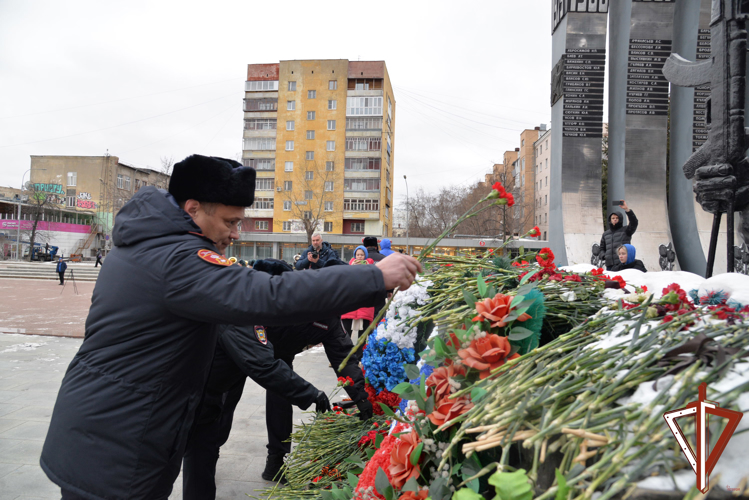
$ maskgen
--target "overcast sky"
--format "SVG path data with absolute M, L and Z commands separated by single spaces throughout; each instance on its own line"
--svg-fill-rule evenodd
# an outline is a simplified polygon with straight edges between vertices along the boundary
M 432 192 L 445 185 L 475 183 L 500 160 L 504 151 L 518 146 L 520 130 L 550 122 L 549 94 L 551 65 L 550 2 L 546 0 L 495 0 L 457 3 L 444 1 L 303 2 L 299 1 L 119 1 L 1 0 L 0 5 L 0 185 L 18 187 L 33 155 L 116 155 L 125 163 L 158 168 L 162 156 L 180 159 L 192 153 L 236 158 L 242 147 L 244 84 L 247 64 L 299 59 L 385 60 L 394 87 L 396 110 L 394 193 L 397 202 L 405 199 L 404 173 L 408 176 L 410 192 L 421 187 Z

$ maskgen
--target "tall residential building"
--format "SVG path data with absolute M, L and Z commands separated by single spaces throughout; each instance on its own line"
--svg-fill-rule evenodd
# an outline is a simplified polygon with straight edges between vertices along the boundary
M 395 112 L 395 98 L 384 61 L 350 61 L 344 60 L 297 60 L 268 64 L 248 64 L 244 104 L 243 164 L 257 169 L 255 204 L 247 210 L 243 231 L 273 233 L 305 233 L 309 227 L 325 234 L 356 234 L 376 236 L 391 236 L 393 227 L 393 187 Z
M 535 173 L 535 223 L 539 228 L 541 232 L 541 240 L 548 240 L 548 236 L 549 198 L 550 194 L 549 181 L 551 174 L 551 159 L 550 150 L 551 138 L 550 129 L 541 133 L 540 138 L 534 143 L 535 157 L 535 163 L 534 167 Z
M 526 129 L 520 133 L 520 147 L 513 167 L 515 205 L 514 209 L 515 225 L 515 232 L 521 235 L 529 231 L 535 224 L 535 204 L 534 200 L 535 192 L 535 157 L 534 144 L 538 139 L 540 134 L 546 130 L 546 126 L 542 125 L 533 129 Z

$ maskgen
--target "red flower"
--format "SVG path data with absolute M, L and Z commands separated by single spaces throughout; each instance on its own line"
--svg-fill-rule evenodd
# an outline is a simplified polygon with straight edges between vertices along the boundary
M 393 478 L 390 472 L 390 454 L 397 438 L 393 436 L 386 436 L 382 442 L 380 447 L 366 465 L 363 471 L 359 477 L 358 483 L 354 493 L 354 498 L 362 498 L 362 492 L 372 486 L 372 494 L 375 498 L 384 500 L 384 497 L 378 493 L 374 486 L 375 477 L 379 469 L 382 468 L 391 483 Z
M 564 280 L 564 278 L 562 275 L 558 274 L 553 274 L 549 276 L 549 281 L 560 281 L 560 282 Z
M 426 500 L 429 496 L 429 492 L 428 488 L 424 488 L 426 489 L 421 489 L 418 493 L 412 492 L 414 491 L 409 491 L 402 493 L 398 500 Z
M 543 267 L 550 267 L 554 265 L 553 261 L 555 257 L 551 249 L 547 247 L 548 248 L 542 248 L 540 252 L 537 254 L 536 259 L 539 264 Z
M 500 182 L 495 182 L 495 183 L 492 188 L 492 189 L 498 193 L 498 197 L 502 197 L 506 194 L 506 190 Z
M 526 267 L 530 264 L 527 261 L 523 260 L 519 263 L 517 262 L 513 262 L 511 265 L 514 267 L 519 267 L 521 268 Z
M 474 317 L 472 321 L 479 321 L 486 319 L 490 321 L 492 327 L 502 327 L 507 326 L 505 320 L 510 314 L 511 309 L 510 305 L 514 297 L 497 293 L 494 298 L 488 298 L 480 302 L 477 302 L 475 306 L 478 315 Z M 516 319 L 521 322 L 531 318 L 526 312 Z
M 449 380 L 457 375 L 465 375 L 465 370 L 463 367 L 455 365 L 451 365 L 449 366 L 439 367 L 434 369 L 433 373 L 426 379 L 426 385 L 429 396 L 434 391 L 436 395 L 434 400 L 440 400 L 451 395 Z
M 390 456 L 390 472 L 392 475 L 392 486 L 397 489 L 401 489 L 410 478 L 418 478 L 420 474 L 420 469 L 419 465 L 412 465 L 410 459 L 411 454 L 416 448 L 420 442 L 419 435 L 413 430 L 407 434 L 402 434 L 393 446 Z
M 508 359 L 514 359 L 520 356 L 516 353 L 508 358 L 511 351 L 511 346 L 508 339 L 495 334 L 489 334 L 484 337 L 475 339 L 471 343 L 468 348 L 459 350 L 458 354 L 465 365 L 480 371 L 480 379 L 487 378 L 490 374 L 491 370 L 503 365 Z
M 506 193 L 504 197 L 507 201 L 507 205 L 508 207 L 512 207 L 515 204 L 514 197 L 511 193 Z
M 461 415 L 471 409 L 474 405 L 466 398 L 461 398 L 459 399 L 444 399 L 436 403 L 433 412 L 428 417 L 433 424 L 439 426 Z
M 662 323 L 666 323 L 671 321 L 674 319 L 672 315 L 667 315 L 663 317 Z
M 534 226 L 529 233 L 529 236 L 532 237 L 537 237 L 541 235 L 540 229 L 538 226 Z
M 564 276 L 564 281 L 571 282 L 582 282 L 582 280 L 580 276 L 576 274 L 570 274 L 572 275 L 568 275 Z
M 600 276 L 603 274 L 604 270 L 602 268 L 599 268 L 591 270 L 591 274 L 594 276 Z

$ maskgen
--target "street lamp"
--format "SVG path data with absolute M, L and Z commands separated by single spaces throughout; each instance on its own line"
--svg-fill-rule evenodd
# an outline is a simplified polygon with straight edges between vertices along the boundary
M 410 227 L 410 209 L 408 191 L 407 178 L 405 174 L 403 177 L 406 185 L 407 197 L 407 249 L 406 253 L 410 255 L 410 233 L 409 235 Z

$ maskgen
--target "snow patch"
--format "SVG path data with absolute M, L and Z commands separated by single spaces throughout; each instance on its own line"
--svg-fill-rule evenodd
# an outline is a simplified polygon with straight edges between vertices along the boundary
M 9 347 L 4 350 L 0 351 L 0 353 L 5 353 L 23 351 L 32 351 L 37 349 L 42 346 L 46 345 L 46 343 L 23 343 L 21 344 L 16 344 Z

